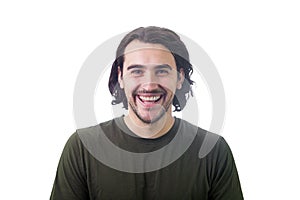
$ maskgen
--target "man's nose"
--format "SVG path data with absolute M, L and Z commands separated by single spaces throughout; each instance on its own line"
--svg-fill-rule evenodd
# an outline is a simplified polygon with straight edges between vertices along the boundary
M 155 74 L 154 72 L 149 72 L 145 74 L 143 82 L 146 83 L 152 84 L 156 83 L 157 85 L 158 81 L 158 78 Z
M 147 73 L 144 77 L 142 85 L 143 89 L 144 89 L 148 91 L 154 90 L 158 88 L 159 81 L 155 74 L 153 73 Z

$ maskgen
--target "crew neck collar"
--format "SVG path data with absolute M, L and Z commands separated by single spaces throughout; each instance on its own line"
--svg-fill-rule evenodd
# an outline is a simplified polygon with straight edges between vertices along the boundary
M 173 139 L 177 132 L 179 127 L 180 122 L 179 118 L 174 117 L 175 119 L 173 124 L 171 128 L 163 135 L 159 137 L 155 138 L 143 138 L 135 134 L 129 129 L 124 120 L 124 116 L 120 116 L 122 117 L 115 118 L 114 120 L 116 127 L 118 127 L 120 131 L 119 136 L 118 136 L 121 141 L 124 141 L 124 144 L 118 142 L 118 144 L 124 147 L 120 147 L 123 148 L 128 149 L 124 146 L 134 146 L 138 148 L 139 149 L 146 145 L 147 147 L 152 146 L 151 150 L 155 149 L 155 150 L 160 148 L 164 146 L 170 142 Z

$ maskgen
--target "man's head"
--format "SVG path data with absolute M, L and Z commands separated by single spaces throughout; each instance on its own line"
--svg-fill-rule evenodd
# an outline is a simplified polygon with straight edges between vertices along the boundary
M 193 71 L 191 64 L 189 62 L 189 54 L 184 44 L 180 39 L 178 35 L 172 31 L 164 28 L 154 27 L 142 27 L 132 31 L 125 36 L 121 42 L 117 50 L 116 58 L 112 66 L 109 82 L 109 90 L 116 100 L 112 100 L 112 104 L 123 103 L 124 108 L 128 109 L 128 105 L 131 110 L 145 123 L 149 123 L 159 119 L 164 112 L 170 110 L 172 104 L 174 105 L 175 111 L 179 111 L 183 109 L 190 94 L 192 95 L 191 86 L 194 82 L 189 78 Z

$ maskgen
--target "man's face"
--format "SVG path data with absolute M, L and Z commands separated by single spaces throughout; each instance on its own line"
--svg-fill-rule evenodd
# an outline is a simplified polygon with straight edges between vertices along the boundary
M 135 40 L 126 47 L 124 55 L 123 73 L 119 72 L 119 81 L 121 88 L 123 88 L 129 104 L 128 106 L 129 114 L 133 119 L 142 121 L 144 123 L 154 123 L 163 117 L 167 113 L 171 114 L 171 107 L 176 89 L 180 89 L 184 78 L 183 72 L 180 73 L 179 77 L 176 69 L 176 65 L 174 57 L 168 49 L 162 45 L 145 43 Z

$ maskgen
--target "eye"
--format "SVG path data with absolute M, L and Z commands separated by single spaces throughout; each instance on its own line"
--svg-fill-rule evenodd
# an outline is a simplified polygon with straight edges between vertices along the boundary
M 157 70 L 156 73 L 158 75 L 168 75 L 169 73 L 169 71 L 165 69 L 159 69 L 161 70 Z
M 137 69 L 134 70 L 133 69 L 130 73 L 135 76 L 139 76 L 143 74 L 143 70 Z

